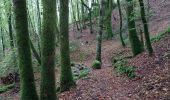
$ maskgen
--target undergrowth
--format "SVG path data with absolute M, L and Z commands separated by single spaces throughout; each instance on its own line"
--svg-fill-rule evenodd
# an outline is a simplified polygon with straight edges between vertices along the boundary
M 121 61 L 117 61 L 114 65 L 114 69 L 115 68 L 118 74 L 123 75 L 121 74 L 125 74 L 130 78 L 135 78 L 136 76 L 135 71 L 135 67 L 133 66 L 129 66 L 125 65 L 127 64 L 127 61 L 123 60 L 119 60 Z
M 169 33 L 170 33 L 170 27 L 164 32 L 160 33 L 156 36 L 152 37 L 151 40 L 152 43 L 157 42 L 165 35 Z
M 82 70 L 80 70 L 80 72 L 78 76 L 75 76 L 73 73 L 73 79 L 76 80 L 80 79 L 87 76 L 89 74 L 90 70 L 89 68 L 85 68 Z
M 5 86 L 0 86 L 0 93 L 2 93 L 8 91 L 8 90 L 13 88 L 15 85 L 14 84 L 10 84 Z
M 92 63 L 92 68 L 95 69 L 100 69 L 101 67 L 101 62 L 100 62 L 96 60 Z

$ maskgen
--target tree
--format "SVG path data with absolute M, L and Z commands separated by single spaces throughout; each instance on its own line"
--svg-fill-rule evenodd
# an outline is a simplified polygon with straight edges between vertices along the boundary
M 18 50 L 19 65 L 21 80 L 21 95 L 20 99 L 23 100 L 38 100 L 38 98 L 35 87 L 33 71 L 32 64 L 31 54 L 29 42 L 28 26 L 27 17 L 26 4 L 26 0 L 13 0 L 14 10 L 15 17 L 16 31 Z
M 100 11 L 99 15 L 100 13 L 99 17 L 100 15 L 99 22 L 99 31 L 97 37 L 97 51 L 96 60 L 100 62 L 101 63 L 102 63 L 101 58 L 101 49 L 102 39 L 103 25 L 103 3 L 104 5 L 103 0 L 101 0 L 100 3 Z M 100 67 L 101 67 L 101 66 L 100 65 Z
M 145 38 L 146 44 L 148 51 L 149 55 L 152 55 L 153 51 L 151 43 L 150 38 L 148 27 L 147 21 L 145 15 L 146 17 L 145 13 L 145 9 L 144 5 L 143 0 L 139 0 L 140 7 L 141 13 L 141 17 L 143 24 L 144 32 L 145 36 L 144 34 Z
M 92 16 L 92 6 L 91 8 L 87 5 L 85 4 L 83 0 L 81 0 L 82 5 L 85 7 L 86 7 L 89 12 L 88 14 L 89 14 L 90 27 L 90 33 L 92 34 L 93 33 L 93 29 Z
M 60 0 L 60 47 L 61 63 L 61 68 L 60 83 L 60 91 L 62 92 L 69 89 L 75 84 L 73 80 L 71 68 L 70 63 L 70 58 L 69 45 L 68 24 L 69 11 L 68 4 L 68 0 Z
M 9 31 L 10 43 L 11 49 L 15 48 L 14 47 L 13 33 L 12 28 L 12 18 L 11 5 L 11 0 L 9 0 L 9 5 L 8 18 L 8 27 Z
M 113 4 L 113 0 L 107 0 L 106 5 L 105 3 L 106 9 L 106 13 L 105 17 L 106 15 L 105 19 L 105 23 L 107 35 L 107 39 L 109 39 L 113 38 L 112 23 L 111 25 L 112 19 L 111 21 L 112 16 L 112 12 L 114 5 Z
M 42 0 L 43 10 L 43 20 L 42 25 L 41 42 L 41 75 L 41 79 L 40 96 L 40 100 L 56 100 L 56 95 L 55 78 L 55 45 L 56 41 L 55 43 L 56 36 L 55 38 L 56 26 L 56 0 Z
M 135 25 L 134 15 L 133 6 L 133 2 L 132 1 L 134 0 L 126 0 L 128 4 L 127 3 L 128 7 L 127 5 L 127 10 L 128 24 L 129 38 L 132 50 L 134 56 L 144 51 L 143 50 L 143 49 L 140 41 L 138 37 Z
M 120 4 L 120 0 L 117 0 L 118 9 L 119 9 L 120 22 L 120 33 L 119 33 L 122 46 L 125 47 L 125 43 L 123 39 L 122 32 L 122 13 Z

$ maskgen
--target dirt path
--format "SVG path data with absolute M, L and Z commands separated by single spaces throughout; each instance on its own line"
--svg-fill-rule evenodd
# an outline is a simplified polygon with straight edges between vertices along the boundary
M 170 44 L 170 35 L 166 35 L 168 36 L 164 38 L 159 42 L 153 44 L 154 49 L 156 54 L 152 56 L 154 57 L 148 57 L 146 53 L 144 53 L 130 60 L 130 64 L 137 66 L 137 73 L 138 77 L 132 80 L 127 78 L 128 77 L 118 77 L 116 73 L 114 72 L 112 67 L 102 66 L 102 70 L 94 70 L 89 74 L 87 78 L 78 80 L 77 83 L 77 87 L 73 89 L 70 91 L 65 92 L 59 95 L 60 100 L 136 100 L 134 99 L 141 100 L 160 100 L 161 98 L 164 100 L 168 100 L 170 99 L 170 95 L 168 94 L 170 91 L 168 85 L 169 87 L 169 78 L 170 78 L 168 74 L 169 72 L 170 59 L 163 56 L 170 52 L 170 48 L 168 48 L 167 44 Z M 105 54 L 104 59 L 106 59 L 105 57 L 109 57 L 109 55 L 112 55 L 114 46 L 111 49 L 112 45 L 107 44 L 109 45 L 103 45 L 105 46 L 102 48 L 108 48 L 110 45 L 109 49 L 103 49 L 103 55 L 104 54 Z M 159 66 L 156 64 L 159 63 Z

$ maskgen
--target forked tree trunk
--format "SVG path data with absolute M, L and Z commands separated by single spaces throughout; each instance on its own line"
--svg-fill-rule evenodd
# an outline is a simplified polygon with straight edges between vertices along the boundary
M 134 15 L 133 4 L 133 0 L 126 0 L 128 4 L 127 3 L 128 7 L 127 5 L 127 10 L 128 24 L 129 38 L 133 54 L 135 56 L 141 53 L 142 51 L 143 53 L 143 49 L 140 41 L 138 37 L 135 25 Z
M 145 36 L 144 34 L 145 38 L 145 40 L 147 48 L 149 55 L 152 55 L 153 51 L 152 45 L 151 44 L 149 32 L 148 27 L 147 21 L 145 15 L 146 17 L 145 13 L 145 9 L 144 5 L 143 0 L 139 0 L 141 13 L 142 23 L 143 21 L 144 32 Z

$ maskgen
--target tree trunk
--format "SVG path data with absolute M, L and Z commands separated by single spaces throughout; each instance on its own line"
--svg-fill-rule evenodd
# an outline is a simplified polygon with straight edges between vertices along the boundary
M 43 10 L 43 19 L 42 26 L 41 43 L 41 79 L 40 96 L 40 100 L 56 100 L 56 95 L 55 78 L 55 44 L 56 36 L 55 38 L 56 32 L 56 0 L 42 0 Z
M 144 5 L 143 0 L 139 0 L 140 5 L 141 15 L 142 20 L 144 29 L 145 39 L 146 44 L 149 55 L 152 55 L 153 51 L 151 43 L 150 38 L 148 27 L 147 21 L 145 15 L 145 9 Z
M 99 15 L 100 13 L 99 17 L 100 15 L 99 22 L 99 30 L 97 38 L 97 51 L 96 60 L 97 60 L 102 63 L 101 57 L 101 53 L 102 39 L 103 25 L 103 3 L 104 5 L 103 0 L 101 0 L 100 5 L 100 10 Z M 101 66 L 100 65 L 100 67 L 101 67 Z
M 120 33 L 120 38 L 122 46 L 125 47 L 125 43 L 123 39 L 122 32 L 122 13 L 120 4 L 120 0 L 117 0 L 118 7 L 119 11 L 120 21 L 120 31 L 119 35 Z
M 69 11 L 68 4 L 68 0 L 60 0 L 60 47 L 61 63 L 61 68 L 60 83 L 60 91 L 62 92 L 70 89 L 70 87 L 71 87 L 75 84 L 73 80 L 71 68 L 70 63 L 70 59 L 69 44 L 69 38 L 68 23 Z
M 38 100 L 38 98 L 35 87 L 33 71 L 32 65 L 31 54 L 29 41 L 28 26 L 27 17 L 26 4 L 26 0 L 13 0 L 14 9 L 16 29 L 17 43 L 18 46 L 19 66 L 21 78 L 21 100 Z
M 126 0 L 128 4 L 126 5 L 128 5 L 127 8 L 128 24 L 129 38 L 133 54 L 135 56 L 144 51 L 143 50 L 143 49 L 140 41 L 138 37 L 135 25 L 134 14 L 133 8 L 133 4 L 132 1 L 134 0 Z
M 12 26 L 11 19 L 12 18 L 11 14 L 11 10 L 10 9 L 8 16 L 8 26 L 10 39 L 10 45 L 13 50 L 14 46 L 13 35 L 12 32 L 13 34 L 12 30 Z
M 38 53 L 35 48 L 31 40 L 29 38 L 30 44 L 30 45 L 32 52 L 34 55 L 39 64 L 41 65 L 41 59 L 39 55 L 38 54 Z

